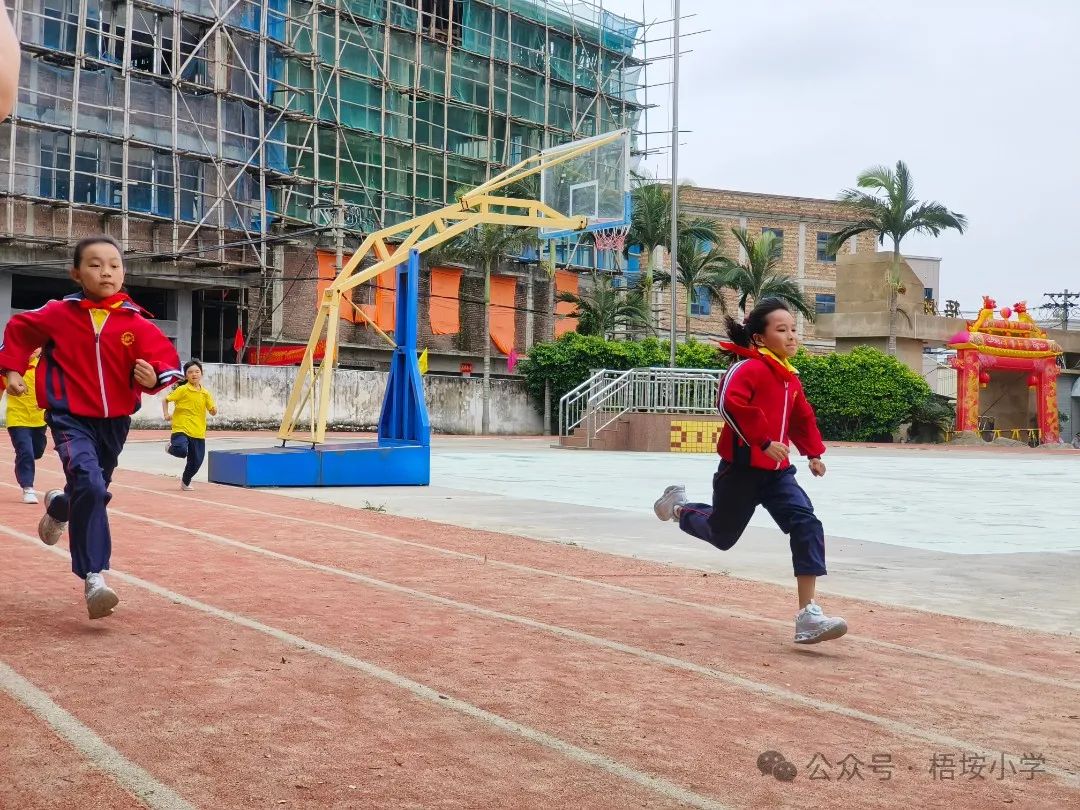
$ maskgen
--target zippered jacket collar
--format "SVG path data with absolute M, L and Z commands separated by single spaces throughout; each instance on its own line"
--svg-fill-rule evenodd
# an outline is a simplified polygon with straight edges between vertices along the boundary
M 761 352 L 757 346 L 743 347 L 729 341 L 723 341 L 718 344 L 722 350 L 743 358 L 761 360 L 778 376 L 784 380 L 789 380 L 795 377 L 798 373 L 790 364 L 782 361 L 773 353 L 767 349 Z
M 126 293 L 120 292 L 101 300 L 95 301 L 87 297 L 83 291 L 66 296 L 63 300 L 77 303 L 82 309 L 103 309 L 109 311 L 125 310 L 135 312 L 149 318 L 154 317 L 151 313 L 133 301 Z

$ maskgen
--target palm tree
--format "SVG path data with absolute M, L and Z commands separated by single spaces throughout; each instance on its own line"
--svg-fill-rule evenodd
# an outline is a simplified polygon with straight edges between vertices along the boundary
M 642 285 L 649 300 L 651 296 L 656 269 L 653 265 L 656 248 L 661 246 L 671 250 L 671 191 L 669 186 L 649 178 L 639 177 L 632 192 L 633 200 L 631 219 L 626 241 L 627 245 L 639 245 L 645 254 L 646 264 Z M 683 236 L 716 244 L 720 242 L 720 232 L 718 224 L 711 220 L 700 218 L 688 218 L 680 215 L 678 229 L 680 244 Z
M 702 290 L 713 302 L 717 302 L 726 315 L 726 304 L 723 294 L 723 289 L 727 284 L 725 257 L 721 251 L 711 246 L 704 250 L 701 241 L 684 235 L 679 241 L 677 282 L 683 285 L 686 291 L 685 336 L 689 341 L 692 303 L 694 290 Z M 668 271 L 657 270 L 656 279 L 662 288 L 670 286 L 671 276 Z
M 482 433 L 488 433 L 490 428 L 490 382 L 491 360 L 490 317 L 490 286 L 492 269 L 506 258 L 520 255 L 523 250 L 535 242 L 535 236 L 527 229 L 509 226 L 485 224 L 471 229 L 455 239 L 449 252 L 456 260 L 484 270 L 484 315 L 483 344 Z
M 839 196 L 840 201 L 849 205 L 859 217 L 858 221 L 836 233 L 830 241 L 830 251 L 836 252 L 846 240 L 864 232 L 876 232 L 880 244 L 884 245 L 887 237 L 892 240 L 893 254 L 889 278 L 889 332 L 887 350 L 890 355 L 896 355 L 896 321 L 900 280 L 900 245 L 906 235 L 913 232 L 938 236 L 943 230 L 954 229 L 962 234 L 968 222 L 963 215 L 951 211 L 939 202 L 922 202 L 914 197 L 913 180 L 904 161 L 897 161 L 895 169 L 879 166 L 864 171 L 857 178 L 857 189 L 845 189 Z
M 746 313 L 750 302 L 756 303 L 765 298 L 779 298 L 810 320 L 814 319 L 814 310 L 808 306 L 796 281 L 779 269 L 782 252 L 782 244 L 771 231 L 765 231 L 756 239 L 751 238 L 745 228 L 732 228 L 732 232 L 747 257 L 740 263 L 726 257 L 722 261 L 725 271 L 725 285 L 733 289 L 738 295 L 738 306 Z
M 578 318 L 577 333 L 584 335 L 596 335 L 610 340 L 620 326 L 648 328 L 649 312 L 645 299 L 640 291 L 614 288 L 610 277 L 605 274 L 593 272 L 591 276 L 591 288 L 574 293 L 565 291 L 558 293 L 557 300 L 575 305 L 576 309 L 568 317 Z

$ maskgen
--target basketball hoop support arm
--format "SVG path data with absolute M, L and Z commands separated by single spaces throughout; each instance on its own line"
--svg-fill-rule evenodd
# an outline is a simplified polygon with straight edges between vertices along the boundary
M 540 153 L 524 160 L 462 196 L 458 202 L 417 218 L 369 234 L 322 295 L 309 340 L 288 400 L 278 436 L 282 441 L 301 440 L 315 444 L 324 443 L 337 355 L 340 304 L 345 293 L 408 260 L 410 249 L 422 253 L 460 235 L 473 227 L 488 224 L 524 227 L 581 230 L 587 226 L 587 217 L 567 217 L 540 201 L 497 196 L 492 193 L 552 167 L 581 156 L 625 136 L 624 129 L 584 141 L 555 154 Z M 310 435 L 298 436 L 297 424 L 306 405 L 311 407 Z M 315 355 L 325 339 L 322 361 L 316 364 Z M 362 270 L 361 266 L 373 253 L 377 262 Z

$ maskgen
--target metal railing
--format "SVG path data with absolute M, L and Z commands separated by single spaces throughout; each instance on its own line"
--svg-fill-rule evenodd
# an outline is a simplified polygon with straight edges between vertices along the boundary
M 662 368 L 639 368 L 623 371 L 601 370 L 563 396 L 559 404 L 559 436 L 584 435 L 588 447 L 599 433 L 629 412 L 696 414 L 715 414 L 718 387 L 724 371 L 717 369 Z

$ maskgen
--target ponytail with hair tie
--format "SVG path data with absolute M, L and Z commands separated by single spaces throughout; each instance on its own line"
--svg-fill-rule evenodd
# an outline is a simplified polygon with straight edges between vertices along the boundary
M 771 313 L 780 310 L 790 311 L 787 305 L 781 300 L 777 298 L 765 298 L 756 304 L 740 323 L 730 316 L 725 317 L 725 325 L 730 341 L 737 346 L 748 349 L 752 347 L 754 335 L 763 334 L 768 324 L 768 318 Z

